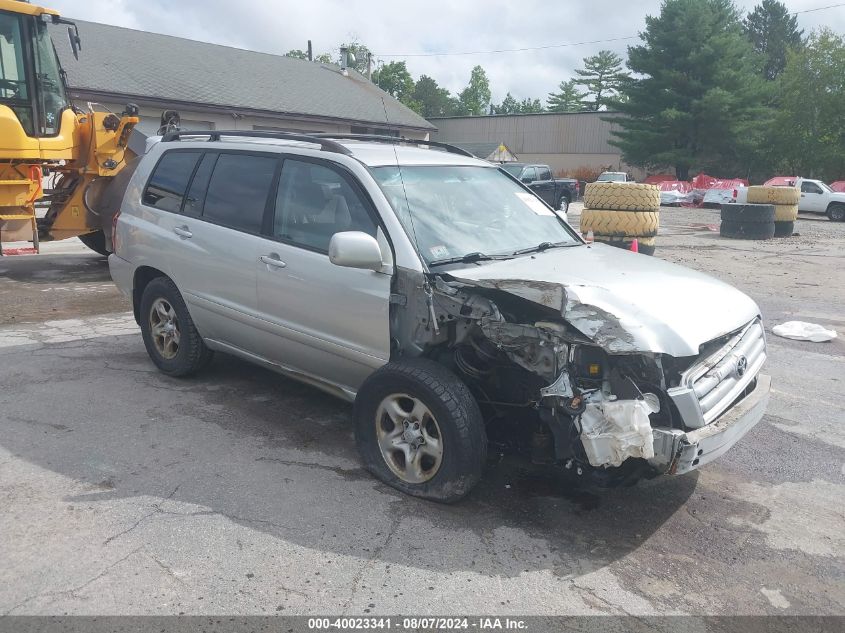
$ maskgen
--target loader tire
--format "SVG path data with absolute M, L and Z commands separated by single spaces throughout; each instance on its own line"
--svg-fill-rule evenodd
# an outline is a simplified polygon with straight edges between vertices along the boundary
M 798 217 L 798 204 L 775 204 L 775 222 L 794 222 Z
M 775 228 L 774 237 L 791 237 L 794 231 L 794 221 L 774 221 Z
M 769 224 L 775 221 L 775 209 L 774 205 L 768 204 L 745 204 L 727 203 L 721 205 L 721 219 L 723 223 L 727 222 L 735 224 Z
M 629 237 L 653 237 L 657 235 L 659 226 L 659 212 L 654 211 L 640 212 L 636 211 L 631 212 L 601 209 L 586 209 L 582 211 L 580 229 L 583 234 L 592 229 L 595 235 Z
M 659 211 L 660 205 L 660 188 L 654 185 L 631 183 L 603 182 L 595 182 L 586 184 L 584 196 L 584 209 L 631 211 Z
M 722 220 L 720 227 L 720 236 L 729 238 L 753 240 L 765 240 L 773 238 L 775 233 L 775 224 L 773 220 L 767 223 L 755 222 L 745 223 L 727 220 Z
M 795 187 L 769 186 L 750 186 L 747 190 L 747 203 L 754 203 L 771 204 L 782 205 L 798 205 L 800 198 L 800 190 Z
M 90 249 L 99 254 L 106 257 L 110 254 L 106 247 L 104 231 L 99 230 L 91 233 L 80 235 L 78 237 L 81 242 Z
M 621 238 L 606 236 L 595 236 L 595 240 L 624 250 L 631 250 L 632 242 L 634 238 L 629 237 Z M 638 253 L 642 255 L 652 256 L 656 248 L 656 239 L 653 237 L 637 237 L 638 245 Z

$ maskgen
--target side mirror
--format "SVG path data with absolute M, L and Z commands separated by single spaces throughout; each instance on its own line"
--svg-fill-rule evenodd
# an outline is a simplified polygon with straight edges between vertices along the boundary
M 369 234 L 359 231 L 336 232 L 332 237 L 329 246 L 329 258 L 332 263 L 339 266 L 377 271 L 381 269 L 383 265 L 382 253 L 376 239 Z

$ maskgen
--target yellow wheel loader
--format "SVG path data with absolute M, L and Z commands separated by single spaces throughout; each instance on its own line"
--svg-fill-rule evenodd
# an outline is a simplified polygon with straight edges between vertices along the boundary
M 102 254 L 107 254 L 110 242 L 111 218 L 116 210 L 107 207 L 119 203 L 119 196 L 108 196 L 114 179 L 135 155 L 128 147 L 129 136 L 139 120 L 137 107 L 129 104 L 121 115 L 97 110 L 91 103 L 84 112 L 69 101 L 65 78 L 48 31 L 49 24 L 67 24 L 69 44 L 77 57 L 82 46 L 74 23 L 60 17 L 56 11 L 18 0 L 0 0 L 0 255 L 4 242 L 29 241 L 37 253 L 40 241 L 61 239 L 77 236 L 89 247 Z

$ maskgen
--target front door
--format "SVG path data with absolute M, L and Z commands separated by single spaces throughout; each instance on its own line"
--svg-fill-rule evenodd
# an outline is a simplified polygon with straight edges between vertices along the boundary
M 267 349 L 273 360 L 284 366 L 355 392 L 368 374 L 389 360 L 390 347 L 389 302 L 392 271 L 379 272 L 335 266 L 328 258 L 328 245 L 333 234 L 344 231 L 362 231 L 376 237 L 378 226 L 375 211 L 354 178 L 341 167 L 325 161 L 298 157 L 284 160 L 275 203 L 271 235 L 262 241 L 257 270 L 259 311 L 268 328 Z
M 800 199 L 799 210 L 808 212 L 821 213 L 825 212 L 826 208 L 824 192 L 816 183 L 804 181 L 801 185 L 801 195 Z

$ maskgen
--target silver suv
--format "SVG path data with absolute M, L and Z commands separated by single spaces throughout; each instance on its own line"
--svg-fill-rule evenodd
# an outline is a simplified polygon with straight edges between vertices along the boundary
M 192 375 L 208 363 L 215 351 L 234 355 L 306 382 L 353 403 L 355 435 L 363 462 L 379 479 L 409 494 L 449 502 L 464 496 L 481 477 L 490 443 L 610 485 L 662 473 L 681 474 L 719 457 L 762 418 L 768 398 L 770 378 L 760 373 L 767 352 L 758 306 L 738 290 L 697 272 L 609 246 L 584 243 L 565 221 L 519 181 L 454 147 L 402 139 L 232 132 L 168 134 L 142 158 L 127 187 L 114 227 L 114 252 L 109 259 L 112 278 L 131 300 L 149 356 L 161 371 L 172 376 Z

